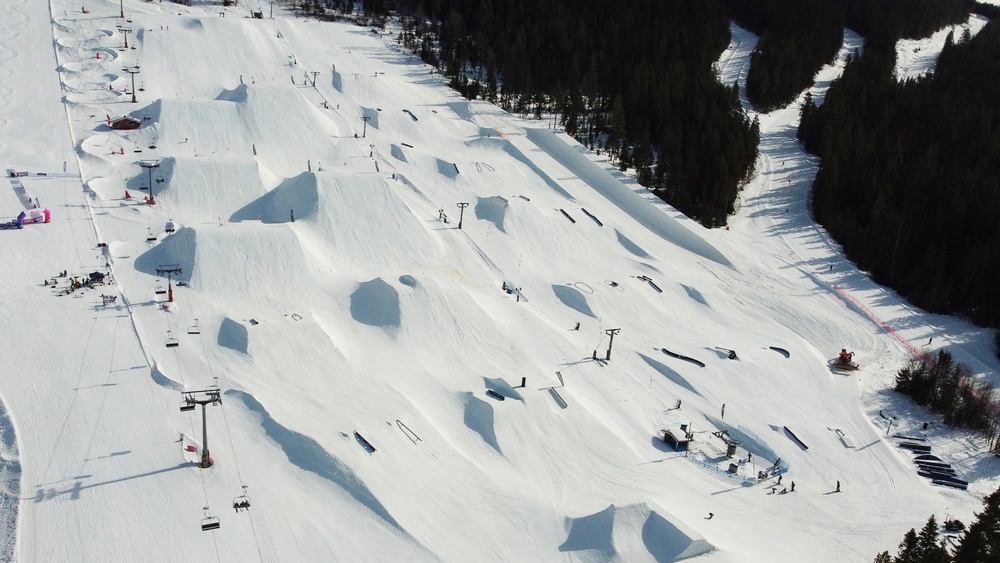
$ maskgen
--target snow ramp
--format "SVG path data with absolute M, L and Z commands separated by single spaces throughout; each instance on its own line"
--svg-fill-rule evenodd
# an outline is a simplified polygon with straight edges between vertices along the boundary
M 723 265 L 731 267 L 731 262 L 717 249 L 707 241 L 655 207 L 550 131 L 530 128 L 525 130 L 527 138 L 552 158 L 642 225 L 665 240 L 688 251 Z
M 585 561 L 654 561 L 658 563 L 680 561 L 709 553 L 716 549 L 699 534 L 665 512 L 653 509 L 646 503 L 621 506 L 611 505 L 596 513 L 580 517 L 566 518 L 567 538 L 558 549 L 563 552 L 573 552 L 573 559 Z
M 405 265 L 417 265 L 421 267 L 440 260 L 440 245 L 425 225 L 413 215 L 410 209 L 380 174 L 320 172 L 316 174 L 318 205 L 315 216 L 308 218 L 307 224 L 315 230 L 328 258 L 356 266 L 367 265 L 381 268 L 390 263 L 401 270 L 410 269 Z M 296 209 L 296 221 L 300 215 Z
M 164 196 L 173 210 L 173 218 L 184 224 L 214 222 L 220 217 L 225 217 L 267 192 L 263 178 L 270 178 L 271 174 L 259 167 L 257 162 L 251 158 L 229 158 L 211 157 L 203 158 L 182 157 L 165 159 L 160 162 L 159 170 L 154 176 L 159 175 L 165 179 L 164 183 L 155 187 L 157 197 Z M 139 177 L 145 186 L 147 174 L 144 169 Z M 288 212 L 286 208 L 283 213 L 287 219 Z
M 215 100 L 162 100 L 159 121 L 156 125 L 159 146 L 170 149 L 177 156 L 232 156 L 255 157 L 277 174 L 290 176 L 307 169 L 311 165 L 318 168 L 322 162 L 348 162 L 347 156 L 361 155 L 360 144 L 352 140 L 340 143 L 334 140 L 346 135 L 341 128 L 344 124 L 337 118 L 321 111 L 304 99 L 298 90 L 290 87 L 262 85 L 251 86 L 241 85 L 234 89 L 222 92 Z

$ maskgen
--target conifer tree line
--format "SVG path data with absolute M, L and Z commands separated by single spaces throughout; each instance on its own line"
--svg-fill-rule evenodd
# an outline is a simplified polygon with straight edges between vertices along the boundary
M 1000 77 L 1000 22 L 990 21 L 975 38 L 949 37 L 933 73 L 917 80 L 898 81 L 894 76 L 896 37 L 876 33 L 866 39 L 863 53 L 850 58 L 841 78 L 832 85 L 821 108 L 808 101 L 803 108 L 798 134 L 808 151 L 822 158 L 813 189 L 813 216 L 842 245 L 848 257 L 880 283 L 888 285 L 915 304 L 934 312 L 962 315 L 983 326 L 1000 327 L 1000 293 L 995 290 L 1000 274 L 1000 240 L 995 223 L 1000 206 Z
M 964 364 L 956 363 L 950 353 L 942 349 L 937 354 L 933 361 L 919 360 L 897 372 L 895 390 L 908 396 L 916 402 L 942 415 L 946 425 L 970 430 L 985 438 L 991 445 L 992 452 L 1000 453 L 1000 409 L 993 399 L 993 386 L 988 382 L 976 381 L 969 367 Z
M 549 118 L 592 149 L 606 151 L 622 170 L 634 168 L 639 182 L 688 215 L 709 227 L 724 225 L 734 206 L 740 185 L 751 178 L 758 153 L 759 128 L 742 110 L 736 85 L 720 85 L 712 66 L 729 42 L 729 16 L 723 0 L 631 0 L 627 2 L 595 0 L 397 0 L 404 44 L 446 75 L 453 87 L 470 99 L 482 98 L 520 115 Z
M 963 315 L 984 326 L 1000 327 L 1000 292 L 991 290 L 1000 271 L 1000 242 L 990 220 L 1000 206 L 1000 142 L 997 135 L 998 57 L 997 32 L 992 22 L 973 41 L 953 38 L 942 55 L 935 75 L 900 83 L 893 76 L 896 40 L 926 36 L 939 28 L 966 20 L 971 9 L 992 18 L 1000 15 L 1000 8 L 966 0 L 670 0 L 363 0 L 367 21 L 379 22 L 392 12 L 402 21 L 401 41 L 448 77 L 452 86 L 469 98 L 482 98 L 524 115 L 549 116 L 585 145 L 608 154 L 622 169 L 635 168 L 639 182 L 688 215 L 711 227 L 723 225 L 734 208 L 740 185 L 753 176 L 760 130 L 742 111 L 736 86 L 720 84 L 711 67 L 729 41 L 729 19 L 760 35 L 747 82 L 748 100 L 761 111 L 787 105 L 812 83 L 817 70 L 835 59 L 846 26 L 865 37 L 864 49 L 852 58 L 819 107 L 807 100 L 798 134 L 808 151 L 822 158 L 811 201 L 814 216 L 842 246 L 850 259 L 880 282 L 929 311 Z M 325 6 L 349 12 L 350 0 L 325 0 Z M 320 0 L 297 0 L 303 5 Z
M 958 538 L 957 544 L 951 549 L 941 537 L 936 517 L 932 515 L 919 533 L 913 528 L 907 532 L 901 542 L 896 557 L 892 556 L 886 551 L 879 554 L 873 559 L 874 563 L 983 563 L 1000 561 L 1000 488 L 984 499 L 984 510 L 976 515 L 976 519 Z
M 867 38 L 877 35 L 894 38 L 922 38 L 947 25 L 966 21 L 969 10 L 969 0 L 730 0 L 732 18 L 740 25 L 758 35 L 760 39 L 752 55 L 746 86 L 748 99 L 757 111 L 769 111 L 786 106 L 813 84 L 815 75 L 824 65 L 832 63 L 841 46 L 845 26 Z

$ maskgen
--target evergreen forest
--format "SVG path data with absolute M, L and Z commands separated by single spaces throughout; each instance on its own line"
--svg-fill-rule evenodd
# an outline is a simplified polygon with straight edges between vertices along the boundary
M 959 535 L 948 534 L 955 543 L 947 543 L 942 535 L 936 518 L 933 514 L 919 533 L 912 528 L 904 535 L 895 558 L 886 551 L 879 554 L 873 559 L 874 563 L 983 563 L 1000 561 L 1000 489 L 985 497 L 983 502 L 984 506 L 982 512 L 976 514 L 976 519 L 966 529 L 963 522 L 945 520 L 945 530 L 965 529 Z
M 728 7 L 720 0 L 634 0 L 626 3 L 592 0 L 398 0 L 403 43 L 447 76 L 452 86 L 470 99 L 483 98 L 520 115 L 549 118 L 593 150 L 605 151 L 621 169 L 635 168 L 638 182 L 707 227 L 723 226 L 733 209 L 740 186 L 753 175 L 760 133 L 742 109 L 736 86 L 719 84 L 712 65 L 730 41 Z
M 945 26 L 965 21 L 971 11 L 996 19 L 1000 8 L 967 0 L 638 0 L 623 3 L 601 0 L 363 0 L 364 21 L 380 26 L 391 13 L 401 21 L 400 41 L 447 77 L 453 87 L 470 99 L 485 99 L 520 115 L 549 120 L 591 148 L 606 153 L 623 170 L 634 169 L 639 183 L 706 227 L 724 226 L 735 207 L 741 185 L 753 177 L 760 129 L 742 109 L 736 85 L 720 84 L 713 65 L 730 40 L 730 20 L 760 36 L 745 87 L 748 101 L 759 112 L 787 106 L 812 84 L 817 71 L 835 59 L 846 27 L 865 37 L 864 49 L 852 56 L 841 79 L 833 84 L 821 108 L 807 99 L 798 135 L 808 151 L 822 158 L 811 201 L 814 216 L 842 246 L 849 258 L 875 279 L 929 311 L 962 315 L 984 326 L 1000 327 L 1000 293 L 990 290 L 1000 268 L 1000 240 L 990 222 L 1000 207 L 1000 141 L 996 100 L 1000 94 L 1000 33 L 992 22 L 974 38 L 952 37 L 941 56 L 935 73 L 918 80 L 897 81 L 893 73 L 897 40 L 924 37 Z M 296 0 L 304 11 L 350 13 L 358 6 L 348 0 Z
M 866 40 L 863 54 L 851 58 L 840 80 L 834 83 L 820 108 L 808 101 L 803 108 L 799 136 L 808 151 L 822 158 L 814 185 L 812 206 L 815 217 L 843 247 L 848 256 L 878 282 L 891 287 L 920 307 L 936 312 L 962 315 L 984 326 L 1000 327 L 1000 295 L 993 289 L 1000 273 L 1000 239 L 993 224 L 1000 206 L 1000 109 L 1000 23 L 991 20 L 975 38 L 950 36 L 933 73 L 917 80 L 897 81 L 893 75 L 895 37 L 875 34 Z

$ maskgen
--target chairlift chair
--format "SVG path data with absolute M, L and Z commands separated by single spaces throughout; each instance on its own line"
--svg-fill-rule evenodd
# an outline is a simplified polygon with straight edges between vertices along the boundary
M 187 331 L 189 335 L 190 334 L 195 335 L 200 334 L 200 327 L 198 323 L 198 319 L 195 319 L 195 321 L 194 325 L 190 326 Z
M 207 506 L 203 508 L 205 516 L 202 520 L 201 525 L 201 529 L 204 531 L 210 531 L 215 530 L 220 528 L 220 522 L 219 518 L 211 515 Z
M 189 412 L 195 410 L 196 404 L 185 401 L 181 401 L 180 408 L 180 412 Z
M 245 485 L 242 486 L 243 494 L 234 498 L 233 503 L 233 507 L 237 513 L 243 510 L 248 510 L 251 505 L 250 500 L 247 494 L 248 487 Z
M 178 347 L 179 343 L 177 339 L 171 335 L 171 331 L 169 329 L 167 333 L 166 344 L 166 348 Z
M 166 288 L 162 285 L 162 282 L 158 280 L 156 283 L 155 290 L 154 288 L 154 293 L 158 295 L 166 294 L 167 292 Z
M 151 229 L 148 229 L 148 233 L 147 235 L 146 242 L 154 242 L 158 239 L 156 235 L 152 233 Z

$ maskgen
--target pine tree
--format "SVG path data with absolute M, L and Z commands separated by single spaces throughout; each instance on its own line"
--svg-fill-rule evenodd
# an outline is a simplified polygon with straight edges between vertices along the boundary
M 899 550 L 896 557 L 893 559 L 893 563 L 917 563 L 917 550 L 918 540 L 916 530 L 911 528 L 904 536 L 903 540 L 899 545 Z
M 1000 561 L 1000 488 L 984 499 L 984 511 L 977 514 L 977 520 L 972 523 L 961 539 L 954 556 L 954 563 L 976 563 Z
M 934 516 L 932 514 L 919 534 L 917 540 L 917 551 L 918 557 L 914 560 L 920 563 L 950 563 L 950 557 L 948 551 L 939 540 L 939 536 L 938 525 Z

